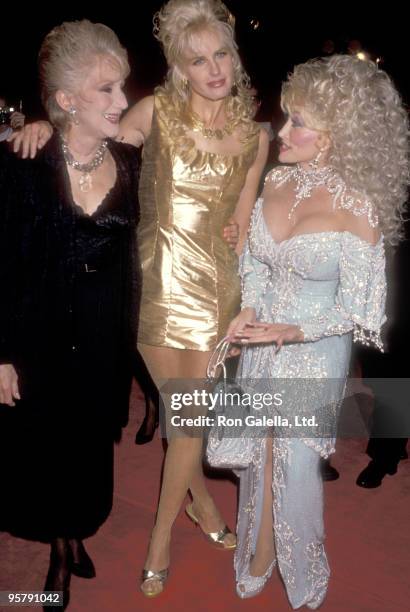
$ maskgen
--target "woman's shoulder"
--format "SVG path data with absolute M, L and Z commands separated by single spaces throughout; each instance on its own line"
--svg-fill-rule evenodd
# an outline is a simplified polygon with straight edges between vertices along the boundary
M 260 146 L 261 142 L 268 141 L 267 133 L 261 128 L 260 124 L 252 119 L 248 119 L 246 120 L 240 120 L 236 123 L 234 123 L 234 133 L 236 133 L 245 150 L 248 149 L 254 150 L 256 154 Z
M 154 96 L 150 95 L 143 98 L 137 102 L 132 106 L 121 120 L 119 134 L 120 139 L 135 146 L 139 146 L 143 144 L 146 138 L 148 138 L 150 132 L 154 110 Z
M 266 174 L 264 182 L 265 186 L 273 185 L 278 186 L 292 179 L 294 172 L 294 166 L 284 165 L 280 165 L 273 168 Z
M 371 221 L 366 213 L 362 213 L 357 215 L 348 210 L 340 210 L 339 212 L 344 233 L 348 241 L 354 240 L 352 241 L 362 242 L 374 247 L 380 244 L 382 236 L 379 226 Z
M 171 94 L 166 88 L 162 85 L 155 88 L 152 96 L 150 96 L 150 102 L 147 101 L 147 104 L 150 104 L 152 108 L 156 113 L 167 112 L 174 110 L 177 110 Z
M 378 216 L 376 208 L 372 201 L 367 195 L 360 191 L 353 188 L 349 188 L 343 181 L 337 179 L 331 191 L 335 194 L 334 206 L 336 214 L 340 217 L 341 222 L 345 231 L 371 244 L 377 244 L 381 235 Z

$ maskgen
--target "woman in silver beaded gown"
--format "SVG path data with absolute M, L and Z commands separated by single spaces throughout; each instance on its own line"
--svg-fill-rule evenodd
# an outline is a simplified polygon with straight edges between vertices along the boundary
M 334 452 L 334 428 L 348 370 L 352 340 L 382 348 L 380 329 L 385 319 L 385 266 L 384 241 L 393 244 L 401 238 L 401 212 L 405 201 L 408 178 L 408 119 L 390 78 L 373 63 L 348 56 L 335 56 L 298 65 L 282 89 L 282 106 L 289 116 L 279 135 L 282 142 L 279 159 L 284 165 L 268 173 L 262 197 L 256 202 L 246 250 L 242 258 L 241 273 L 243 286 L 242 311 L 230 324 L 229 340 L 243 345 L 237 381 L 257 392 L 278 392 L 284 383 L 288 395 L 276 413 L 292 420 L 296 415 L 315 415 L 325 429 L 316 435 L 309 429 L 292 438 L 283 423 L 252 439 L 252 460 L 247 468 L 240 470 L 240 495 L 235 565 L 238 596 L 242 598 L 258 595 L 271 575 L 275 562 L 284 583 L 291 606 L 295 609 L 303 605 L 315 610 L 325 598 L 330 572 L 324 548 L 323 499 L 319 460 Z M 243 456 L 243 439 L 237 438 L 238 456 Z

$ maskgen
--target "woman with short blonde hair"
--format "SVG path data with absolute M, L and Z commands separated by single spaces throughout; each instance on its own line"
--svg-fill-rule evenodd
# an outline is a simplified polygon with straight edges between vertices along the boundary
M 58 595 L 48 596 L 52 609 L 68 607 L 71 574 L 85 578 L 96 576 L 94 566 L 83 545 L 83 540 L 95 534 L 111 512 L 113 493 L 113 445 L 127 419 L 133 355 L 135 351 L 139 277 L 136 242 L 137 202 L 139 155 L 135 148 L 115 141 L 119 131 L 120 114 L 128 105 L 122 88 L 129 69 L 126 53 L 113 31 L 106 26 L 85 21 L 63 23 L 46 35 L 38 56 L 44 104 L 57 131 L 35 160 L 14 160 L 1 175 L 0 186 L 2 206 L 0 276 L 9 289 L 1 298 L 0 353 L 1 486 L 7 491 L 0 508 L 0 527 L 19 536 L 42 540 L 51 544 L 50 563 L 44 591 L 62 592 L 63 599 Z

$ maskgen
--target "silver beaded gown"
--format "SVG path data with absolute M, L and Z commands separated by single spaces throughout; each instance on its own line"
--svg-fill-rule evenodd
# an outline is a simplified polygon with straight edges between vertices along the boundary
M 352 340 L 374 345 L 381 349 L 380 328 L 384 321 L 385 287 L 385 262 L 383 238 L 374 246 L 349 232 L 329 231 L 298 235 L 278 243 L 272 237 L 263 218 L 263 199 L 259 198 L 255 205 L 246 249 L 241 261 L 242 307 L 255 307 L 258 321 L 299 324 L 304 333 L 305 343 L 284 345 L 277 354 L 273 345 L 249 346 L 243 350 L 238 371 L 238 381 L 253 381 L 254 389 L 260 392 L 276 392 L 278 381 L 304 379 L 305 385 L 295 387 L 297 410 L 311 415 L 321 406 L 321 418 L 327 418 L 330 425 L 335 425 L 348 371 Z M 276 428 L 265 433 L 273 438 L 273 471 L 272 476 L 274 539 L 277 567 L 285 585 L 291 606 L 295 609 L 303 605 L 315 610 L 325 598 L 329 578 L 329 568 L 324 548 L 323 503 L 322 482 L 319 469 L 320 456 L 327 458 L 334 450 L 335 439 L 331 436 L 296 438 Z M 253 459 L 248 468 L 236 471 L 240 478 L 240 494 L 237 533 L 238 542 L 234 561 L 237 583 L 247 578 L 251 558 L 255 551 L 262 510 L 266 436 L 253 439 Z M 339 188 L 337 205 L 350 209 L 353 214 L 367 214 L 370 225 L 375 224 L 373 211 L 350 198 L 342 198 Z M 282 184 L 286 170 L 273 170 L 266 180 Z M 329 386 L 321 388 L 316 382 L 322 379 L 333 380 Z M 322 391 L 327 397 L 317 397 L 318 389 Z

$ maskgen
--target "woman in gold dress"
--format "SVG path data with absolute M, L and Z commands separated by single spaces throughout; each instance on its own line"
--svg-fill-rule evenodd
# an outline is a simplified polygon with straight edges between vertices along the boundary
M 240 288 L 237 272 L 237 256 L 222 235 L 231 217 L 239 225 L 239 242 L 235 251 L 241 250 L 268 149 L 268 135 L 252 121 L 253 109 L 249 80 L 242 67 L 233 34 L 233 18 L 220 0 L 170 0 L 155 17 L 155 34 L 162 44 L 169 67 L 167 81 L 151 96 L 143 99 L 131 109 L 121 123 L 123 141 L 138 145 L 144 143 L 143 162 L 140 180 L 140 207 L 139 242 L 143 273 L 143 284 L 138 347 L 156 383 L 172 379 L 204 379 L 210 354 L 225 333 L 231 317 L 239 310 Z M 227 529 L 206 487 L 202 469 L 202 437 L 173 436 L 169 439 L 159 506 L 146 561 L 141 588 L 145 595 L 152 597 L 161 593 L 168 571 L 171 528 L 189 488 L 194 503 L 186 509 L 188 514 L 219 547 L 232 550 L 236 544 L 235 536 Z
M 154 33 L 162 45 L 169 67 L 166 83 L 131 108 L 120 124 L 120 139 L 136 146 L 144 145 L 139 194 L 141 213 L 138 238 L 143 272 L 143 285 L 139 329 L 138 347 L 158 388 L 165 381 L 176 379 L 187 381 L 205 378 L 207 362 L 218 341 L 225 335 L 228 324 L 239 310 L 240 298 L 237 255 L 242 250 L 261 175 L 267 159 L 269 136 L 252 120 L 254 108 L 249 79 L 242 66 L 234 38 L 234 19 L 221 0 L 170 0 L 156 16 Z M 194 500 L 186 512 L 216 546 L 228 550 L 236 547 L 236 538 L 225 525 L 207 489 L 202 469 L 202 437 L 194 436 L 170 436 L 165 460 L 159 505 L 143 574 L 142 592 L 150 598 L 161 593 L 168 573 L 171 529 L 188 490 Z M 38 122 L 27 127 L 15 143 L 16 150 L 21 142 L 23 156 L 34 155 L 49 137 L 49 128 Z M 229 223 L 231 219 L 239 226 L 239 238 L 235 253 L 229 245 Z

